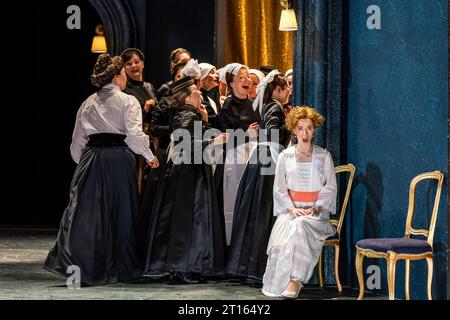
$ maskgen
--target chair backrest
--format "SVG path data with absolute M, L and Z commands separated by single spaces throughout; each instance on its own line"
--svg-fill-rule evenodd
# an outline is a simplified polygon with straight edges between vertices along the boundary
M 340 234 L 344 219 L 352 186 L 354 176 L 355 172 L 355 167 L 354 165 L 350 163 L 351 164 L 343 165 L 335 167 L 335 173 L 336 175 L 342 173 L 349 173 L 349 177 L 347 181 L 347 186 L 344 199 L 341 203 L 341 208 L 338 222 L 337 223 L 336 229 L 338 234 L 340 235 Z
M 428 172 L 420 174 L 413 178 L 410 185 L 409 194 L 409 201 L 407 217 L 406 224 L 405 237 L 409 239 L 411 235 L 419 235 L 427 237 L 427 241 L 432 247 L 433 243 L 433 240 L 437 216 L 444 175 L 439 171 L 435 171 L 433 172 Z M 414 229 L 412 226 L 412 222 L 414 214 L 415 198 L 415 191 L 417 183 L 429 179 L 433 179 L 437 180 L 437 186 L 433 209 L 431 218 L 428 230 L 422 229 Z

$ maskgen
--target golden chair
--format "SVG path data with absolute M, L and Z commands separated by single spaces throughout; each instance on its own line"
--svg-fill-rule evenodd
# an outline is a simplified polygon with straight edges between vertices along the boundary
M 323 247 L 330 246 L 334 246 L 335 256 L 334 260 L 335 266 L 334 268 L 337 287 L 339 292 L 342 292 L 342 286 L 340 282 L 339 275 L 339 264 L 340 242 L 340 238 L 341 230 L 343 223 L 349 198 L 352 186 L 354 176 L 355 172 L 355 166 L 352 164 L 350 164 L 335 167 L 335 174 L 344 173 L 349 173 L 349 176 L 345 195 L 344 200 L 341 205 L 341 209 L 339 217 L 339 220 L 331 220 L 331 223 L 335 226 L 337 231 L 335 235 L 326 240 Z M 323 249 L 319 259 L 318 265 L 319 281 L 320 287 L 323 287 Z
M 395 293 L 395 278 L 396 262 L 401 259 L 405 259 L 405 296 L 408 301 L 410 298 L 409 286 L 410 268 L 410 260 L 417 260 L 426 259 L 428 268 L 427 281 L 427 299 L 432 300 L 431 290 L 433 271 L 433 240 L 438 209 L 443 180 L 443 174 L 439 171 L 434 171 L 421 174 L 413 178 L 410 185 L 409 194 L 409 202 L 407 215 L 405 236 L 401 238 L 364 239 L 357 242 L 356 246 L 357 252 L 355 261 L 360 291 L 358 301 L 364 298 L 363 260 L 364 257 L 373 258 L 385 258 L 387 263 L 389 299 L 394 301 Z M 433 179 L 437 180 L 437 187 L 432 214 L 428 230 L 420 229 L 415 229 L 411 226 L 414 214 L 415 192 L 416 185 L 420 182 L 428 179 Z M 414 239 L 410 239 L 411 235 L 420 235 L 426 237 L 426 240 Z

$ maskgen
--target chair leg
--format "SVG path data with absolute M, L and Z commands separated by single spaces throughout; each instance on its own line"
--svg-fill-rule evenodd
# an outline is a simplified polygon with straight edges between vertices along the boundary
M 360 291 L 359 293 L 358 300 L 362 300 L 364 297 L 364 292 L 365 288 L 364 283 L 363 272 L 362 267 L 363 269 L 363 263 L 364 255 L 357 246 L 357 251 L 356 255 L 355 264 L 357 275 L 359 286 Z
M 334 265 L 335 271 L 335 275 L 338 292 L 342 293 L 342 287 L 339 276 L 339 262 L 340 246 L 339 244 L 335 244 L 334 249 L 335 247 L 335 267 Z
M 319 280 L 319 284 L 322 289 L 324 284 L 323 273 L 323 248 L 320 254 L 318 265 Z
M 433 258 L 431 257 L 427 257 L 426 259 L 428 268 L 427 281 L 427 296 L 428 300 L 432 300 L 432 291 L 431 293 L 432 287 L 433 268 Z
M 410 300 L 410 261 L 409 259 L 405 259 L 405 296 L 406 300 Z
M 388 284 L 389 292 L 389 300 L 394 300 L 395 298 L 395 282 L 396 262 L 396 255 L 392 253 L 390 253 L 386 259 L 387 261 Z

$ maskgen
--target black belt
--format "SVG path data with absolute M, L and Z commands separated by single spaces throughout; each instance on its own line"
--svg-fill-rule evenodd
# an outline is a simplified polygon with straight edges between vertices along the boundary
M 88 137 L 89 141 L 88 140 L 87 146 L 92 147 L 98 147 L 119 146 L 126 146 L 126 143 L 124 141 L 126 137 L 126 135 L 110 133 L 100 133 L 98 134 L 93 134 Z

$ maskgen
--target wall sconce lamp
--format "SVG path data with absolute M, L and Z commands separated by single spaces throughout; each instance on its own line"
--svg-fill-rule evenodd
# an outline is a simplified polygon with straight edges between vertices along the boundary
M 106 40 L 104 34 L 104 30 L 102 25 L 97 25 L 97 26 L 95 30 L 96 34 L 93 39 L 92 43 L 91 52 L 94 53 L 106 53 L 107 51 L 107 47 Z
M 281 13 L 279 28 L 280 31 L 297 31 L 298 29 L 296 14 L 294 10 L 293 9 L 289 9 L 289 0 L 281 0 L 280 2 L 283 9 Z

